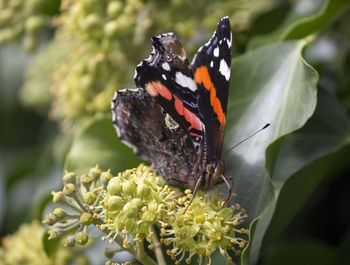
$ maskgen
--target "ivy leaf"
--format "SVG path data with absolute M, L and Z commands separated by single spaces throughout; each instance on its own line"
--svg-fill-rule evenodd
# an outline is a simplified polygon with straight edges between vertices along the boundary
M 104 170 L 111 169 L 113 174 L 117 174 L 119 172 L 127 169 L 136 167 L 136 166 L 143 161 L 133 154 L 132 149 L 123 144 L 119 139 L 113 127 L 111 115 L 107 115 L 102 117 L 92 119 L 90 122 L 74 140 L 71 148 L 66 158 L 65 164 L 64 168 L 80 175 L 97 164 Z
M 304 38 L 311 34 L 319 31 L 326 27 L 330 23 L 339 15 L 347 10 L 350 6 L 348 0 L 331 1 L 329 0 L 301 0 L 292 5 L 289 13 L 279 27 L 271 33 L 264 35 L 254 37 L 249 44 L 249 49 L 253 49 L 285 40 L 298 39 Z M 260 23 L 265 23 L 261 21 Z
M 302 41 L 294 41 L 268 46 L 249 52 L 242 56 L 235 58 L 232 62 L 232 68 L 231 85 L 227 117 L 227 124 L 224 147 L 224 151 L 270 121 L 271 126 L 262 133 L 239 146 L 223 157 L 226 163 L 226 176 L 234 176 L 234 190 L 237 195 L 237 201 L 242 207 L 246 208 L 250 225 L 250 238 L 260 242 L 265 231 L 255 230 L 256 221 L 260 218 L 272 203 L 274 194 L 269 176 L 265 172 L 265 163 L 272 163 L 272 161 L 265 161 L 265 150 L 269 144 L 281 137 L 294 131 L 303 126 L 313 113 L 316 105 L 316 87 L 318 79 L 318 73 L 305 62 L 300 54 L 306 42 Z M 250 254 L 250 245 L 242 255 L 243 263 L 247 265 Z M 276 146 L 276 152 L 278 152 L 278 146 Z
M 305 240 L 301 242 L 280 245 L 276 247 L 273 252 L 273 256 L 265 261 L 264 264 L 272 265 L 276 265 L 280 264 L 289 265 L 295 264 L 304 265 L 314 264 L 323 265 L 329 265 L 334 264 L 334 261 L 337 257 L 337 252 L 335 248 L 324 243 L 319 241 L 313 240 Z M 293 255 L 290 254 L 293 253 Z
M 256 230 L 266 231 L 262 242 L 252 241 L 253 248 L 260 248 L 265 249 L 278 239 L 281 233 L 312 193 L 315 192 L 319 184 L 326 179 L 336 177 L 338 173 L 348 166 L 348 162 L 342 158 L 350 156 L 350 120 L 346 113 L 335 98 L 331 95 L 321 90 L 318 97 L 318 105 L 315 114 L 302 129 L 279 140 L 275 145 L 279 147 L 278 152 L 278 156 L 274 164 L 268 166 L 268 170 L 271 174 L 276 199 L 267 213 L 258 222 Z M 268 157 L 276 155 L 274 150 L 270 148 L 268 151 Z

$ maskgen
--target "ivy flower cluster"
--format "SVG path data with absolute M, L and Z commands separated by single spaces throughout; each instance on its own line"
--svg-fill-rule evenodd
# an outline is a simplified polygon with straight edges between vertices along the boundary
M 100 204 L 103 198 L 101 192 L 107 185 L 112 176 L 112 174 L 108 171 L 102 172 L 97 166 L 81 176 L 77 176 L 75 173 L 67 172 L 64 174 L 63 179 L 64 186 L 62 191 L 54 192 L 52 194 L 54 203 L 60 203 L 70 209 L 71 209 L 72 213 L 62 208 L 56 208 L 53 212 L 48 214 L 42 222 L 49 225 L 49 239 L 58 239 L 69 233 L 65 238 L 64 242 L 65 246 L 73 247 L 77 243 L 84 246 L 89 240 L 88 231 L 88 226 L 98 223 L 100 219 L 99 215 L 102 211 Z
M 43 222 L 49 225 L 50 239 L 64 238 L 65 246 L 83 245 L 87 243 L 89 238 L 87 226 L 94 225 L 104 233 L 101 240 L 108 240 L 112 244 L 116 243 L 120 245 L 114 249 L 106 249 L 105 254 L 108 258 L 112 258 L 114 254 L 120 251 L 127 251 L 143 264 L 153 264 L 145 249 L 145 243 L 151 251 L 155 251 L 157 259 L 161 259 L 162 251 L 156 250 L 161 242 L 167 253 L 178 265 L 182 260 L 189 264 L 195 256 L 201 263 L 203 259 L 208 264 L 212 263 L 210 257 L 217 248 L 227 260 L 228 265 L 232 262 L 232 255 L 239 256 L 242 250 L 246 245 L 247 230 L 242 227 L 242 223 L 247 216 L 244 209 L 240 208 L 238 204 L 228 208 L 224 207 L 225 202 L 217 197 L 215 192 L 210 196 L 199 191 L 191 202 L 193 194 L 190 190 L 186 190 L 184 194 L 164 184 L 164 180 L 159 176 L 148 166 L 140 165 L 139 167 L 119 173 L 117 176 L 113 176 L 110 171 L 101 171 L 97 166 L 81 176 L 68 172 L 63 176 L 64 186 L 63 191 L 53 192 L 53 199 L 55 203 L 61 203 L 67 208 L 71 208 L 70 212 L 61 208 L 56 208 L 52 213 L 48 214 Z
M 55 255 L 49 255 L 44 249 L 43 238 L 45 235 L 45 228 L 37 221 L 33 221 L 33 222 L 21 225 L 16 233 L 3 237 L 1 241 L 0 254 L 0 264 L 13 265 L 23 264 L 30 265 L 35 265 L 39 264 L 46 265 L 62 265 L 74 263 L 77 264 L 88 264 L 88 261 L 86 257 L 82 255 L 77 248 L 75 252 L 71 251 L 63 246 L 62 242 L 58 243 L 55 249 Z
M 17 0 L 9 0 L 7 1 L 0 1 L 0 44 L 14 40 L 22 37 L 22 45 L 25 50 L 30 51 L 34 49 L 37 45 L 39 40 L 39 33 L 41 29 L 52 25 L 51 21 L 51 17 L 44 12 L 45 8 L 47 5 L 46 0 L 29 0 L 25 1 Z
M 197 261 L 201 265 L 204 258 L 207 264 L 211 263 L 210 255 L 216 250 L 219 249 L 221 255 L 225 256 L 227 260 L 227 264 L 231 264 L 232 259 L 228 251 L 232 251 L 234 256 L 239 256 L 246 243 L 245 234 L 248 234 L 248 230 L 242 227 L 243 222 L 247 215 L 244 209 L 237 204 L 228 208 L 224 207 L 225 201 L 219 199 L 214 191 L 209 199 L 209 195 L 198 192 L 185 213 L 183 211 L 183 207 L 179 207 L 172 217 L 163 219 L 161 233 L 162 238 L 161 241 L 166 245 L 172 244 L 173 248 L 166 253 L 177 263 L 185 259 L 186 263 L 190 265 L 191 259 L 195 254 L 199 257 Z M 187 205 L 187 198 L 179 198 L 180 205 Z M 188 194 L 192 195 L 188 190 Z

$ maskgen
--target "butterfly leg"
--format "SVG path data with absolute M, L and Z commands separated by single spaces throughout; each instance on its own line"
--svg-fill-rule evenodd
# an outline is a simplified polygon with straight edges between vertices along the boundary
M 193 194 L 191 199 L 189 203 L 183 213 L 184 214 L 185 214 L 188 208 L 191 204 L 195 196 L 201 182 L 203 178 L 203 175 L 201 175 L 197 182 L 193 191 Z
M 229 181 L 225 178 L 222 174 L 221 177 L 225 183 L 228 188 L 229 191 L 224 203 L 222 206 L 223 207 L 227 206 L 227 205 L 229 202 L 231 197 L 233 184 L 233 178 L 231 177 L 229 177 Z M 231 181 L 231 185 L 229 182 L 230 181 Z

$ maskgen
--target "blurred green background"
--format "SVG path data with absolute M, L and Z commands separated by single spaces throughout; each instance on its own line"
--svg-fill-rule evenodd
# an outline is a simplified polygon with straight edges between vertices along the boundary
M 77 140 L 91 124 L 91 120 L 106 117 L 109 113 L 110 101 L 115 90 L 134 87 L 132 78 L 135 66 L 151 52 L 150 37 L 164 32 L 175 31 L 191 59 L 195 52 L 211 35 L 220 17 L 228 15 L 231 21 L 234 41 L 233 58 L 273 44 L 307 38 L 311 39 L 303 50 L 303 58 L 319 73 L 317 110 L 301 131 L 287 135 L 289 145 L 280 143 L 283 152 L 296 154 L 290 161 L 300 160 L 301 165 L 297 172 L 289 173 L 288 178 L 279 190 L 273 214 L 259 240 L 259 254 L 250 259 L 250 263 L 275 264 L 350 264 L 349 250 L 350 246 L 350 190 L 349 186 L 350 166 L 350 26 L 349 0 L 319 0 L 279 1 L 275 0 L 191 1 L 178 0 L 164 1 L 129 0 L 121 1 L 77 0 L 32 0 L 28 1 L 12 0 L 0 0 L 0 237 L 13 233 L 24 223 L 28 223 L 34 219 L 41 220 L 44 209 L 51 198 L 50 192 L 61 187 L 61 176 L 65 167 L 79 171 L 82 167 L 76 159 L 72 147 L 77 148 Z M 136 166 L 140 162 L 135 158 L 119 168 L 120 170 Z M 293 144 L 302 138 L 304 147 L 296 152 Z M 316 147 L 308 141 L 310 136 L 320 142 Z M 287 209 L 295 202 L 296 206 L 285 216 Z M 305 176 L 318 176 L 314 182 Z M 306 185 L 306 181 L 312 181 L 312 185 Z

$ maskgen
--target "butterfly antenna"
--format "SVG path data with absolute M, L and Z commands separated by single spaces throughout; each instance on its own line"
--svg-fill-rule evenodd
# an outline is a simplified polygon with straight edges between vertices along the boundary
M 226 151 L 225 152 L 222 156 L 223 157 L 228 154 L 231 150 L 235 148 L 241 144 L 254 136 L 265 129 L 271 125 L 271 123 L 268 123 L 266 124 L 260 129 L 256 131 L 247 137 L 236 144 L 230 148 Z

